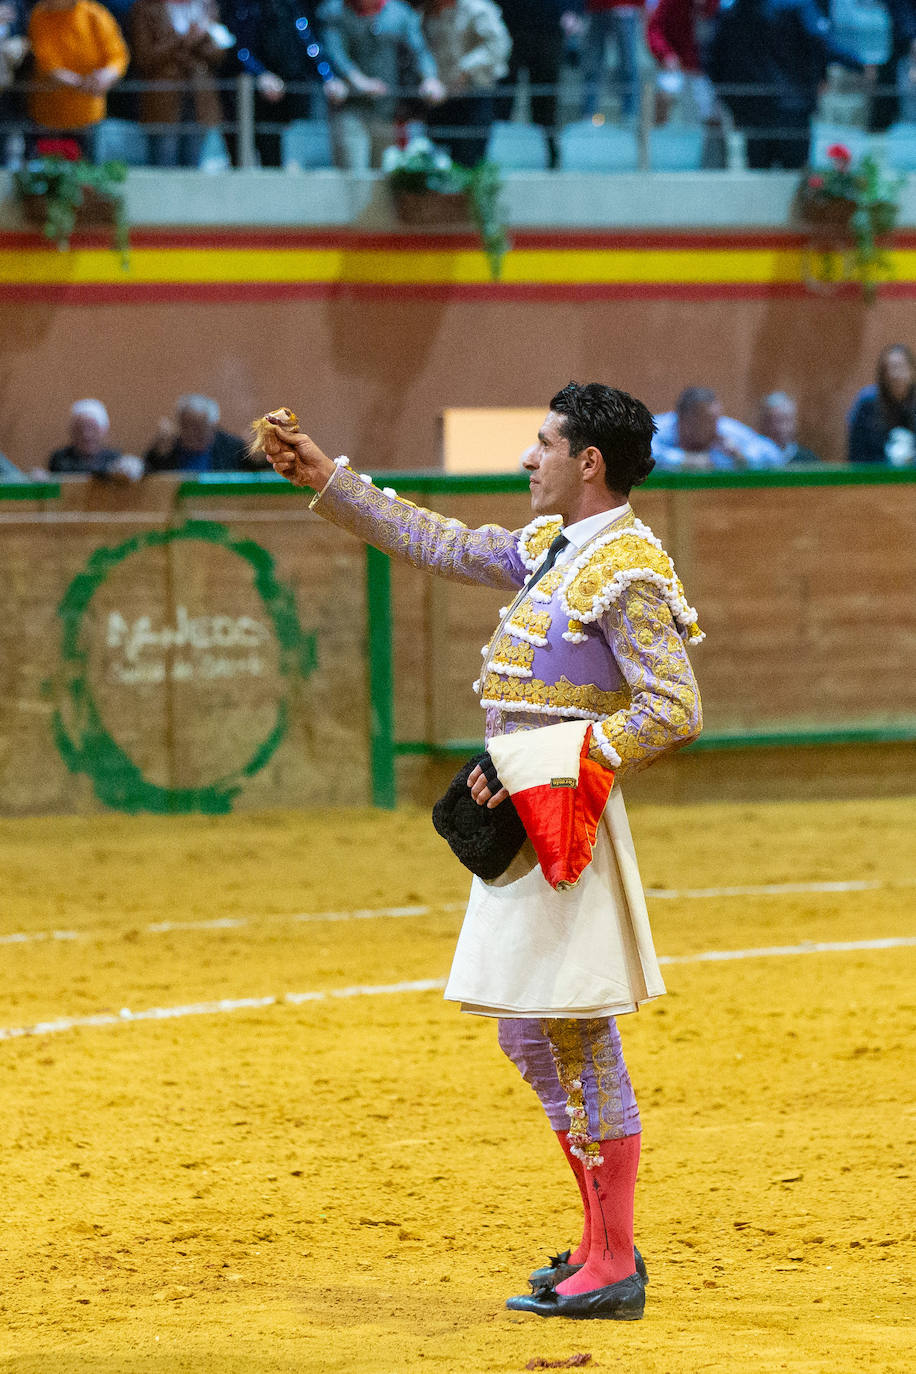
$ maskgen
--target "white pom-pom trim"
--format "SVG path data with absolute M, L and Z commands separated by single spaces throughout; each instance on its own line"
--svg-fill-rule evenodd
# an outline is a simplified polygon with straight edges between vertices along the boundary
M 503 676 L 523 678 L 531 678 L 533 674 L 530 668 L 512 664 L 497 660 L 493 660 L 489 665 L 489 669 Z
M 592 738 L 593 742 L 611 766 L 617 769 L 623 765 L 619 754 L 608 741 L 602 727 L 600 726 L 592 730 Z
M 504 713 L 521 713 L 542 714 L 547 716 L 586 720 L 597 722 L 602 719 L 601 714 L 584 708 L 552 706 L 532 702 L 480 697 L 481 707 L 494 707 Z M 475 691 L 479 688 L 479 683 Z
M 514 637 L 524 641 L 536 647 L 546 647 L 548 643 L 547 637 L 533 633 L 525 628 L 510 620 L 505 627 L 506 631 Z

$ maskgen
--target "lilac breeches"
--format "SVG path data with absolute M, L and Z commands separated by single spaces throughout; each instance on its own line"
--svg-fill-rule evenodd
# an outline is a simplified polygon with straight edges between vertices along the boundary
M 613 1016 L 594 1019 L 499 1019 L 499 1045 L 537 1094 L 554 1131 L 568 1131 L 570 1123 L 569 1107 L 572 1094 L 580 1084 L 587 1115 L 588 1133 L 594 1141 L 619 1138 L 640 1133 L 641 1125 L 633 1088 L 623 1058 L 619 1033 Z

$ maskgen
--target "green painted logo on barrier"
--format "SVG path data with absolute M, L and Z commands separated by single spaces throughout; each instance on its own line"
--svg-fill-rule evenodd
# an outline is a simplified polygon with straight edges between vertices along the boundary
M 97 798 L 109 806 L 126 812 L 226 813 L 246 782 L 267 765 L 289 729 L 289 686 L 309 676 L 317 665 L 316 636 L 301 630 L 291 589 L 276 579 L 273 555 L 252 540 L 235 540 L 223 524 L 191 519 L 177 529 L 144 532 L 115 547 L 97 548 L 68 588 L 56 612 L 62 621 L 62 679 L 52 723 L 56 745 L 69 771 L 89 775 Z M 166 612 L 140 614 L 154 597 Z M 192 785 L 178 785 L 175 773 L 195 773 Z M 233 613 L 212 612 L 229 596 Z M 176 574 L 175 562 L 184 559 L 183 577 Z

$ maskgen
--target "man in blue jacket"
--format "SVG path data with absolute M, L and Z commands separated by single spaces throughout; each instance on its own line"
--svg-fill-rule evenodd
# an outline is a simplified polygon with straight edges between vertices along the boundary
M 819 88 L 830 62 L 873 75 L 855 56 L 835 43 L 830 23 L 814 0 L 735 0 L 722 10 L 711 48 L 709 74 L 714 83 L 725 88 L 719 95 L 746 136 L 748 166 L 756 169 L 804 167 L 808 156 L 810 120 L 817 106 Z M 759 88 L 752 93 L 736 92 L 727 88 L 742 86 Z

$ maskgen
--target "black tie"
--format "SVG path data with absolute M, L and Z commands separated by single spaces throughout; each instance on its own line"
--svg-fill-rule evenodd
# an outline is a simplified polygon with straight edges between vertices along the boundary
M 543 562 L 533 575 L 527 587 L 529 591 L 554 565 L 560 553 L 570 542 L 566 536 L 561 532 L 554 539 L 548 549 L 547 554 Z

